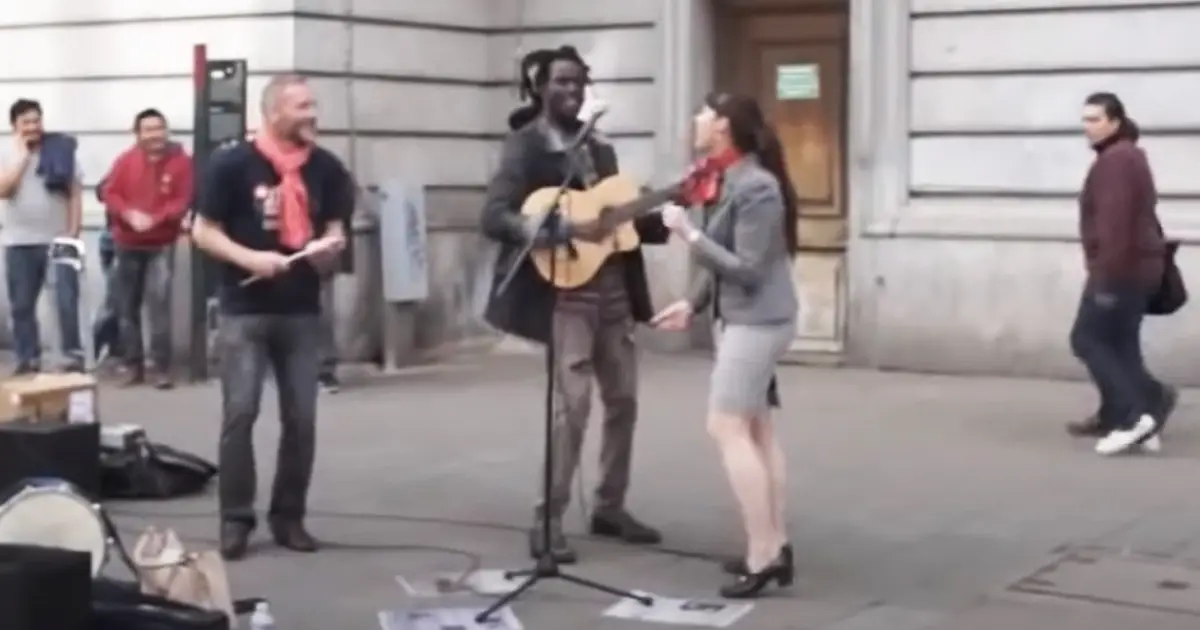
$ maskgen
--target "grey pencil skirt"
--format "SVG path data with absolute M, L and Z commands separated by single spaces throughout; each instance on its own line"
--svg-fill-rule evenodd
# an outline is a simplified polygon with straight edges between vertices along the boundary
M 794 338 L 796 327 L 794 320 L 785 323 L 764 325 L 742 325 L 718 323 L 714 326 L 715 358 L 710 384 L 709 407 L 711 411 L 740 415 L 756 415 L 766 413 L 777 403 L 773 380 L 777 364 L 787 351 Z

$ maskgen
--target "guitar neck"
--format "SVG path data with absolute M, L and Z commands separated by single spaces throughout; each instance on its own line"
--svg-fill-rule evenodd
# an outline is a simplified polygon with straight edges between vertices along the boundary
M 675 199 L 679 193 L 678 184 L 666 188 L 651 190 L 645 193 L 637 199 L 628 203 L 610 208 L 605 214 L 604 220 L 612 225 L 616 225 L 636 219 L 648 214 L 656 208 Z

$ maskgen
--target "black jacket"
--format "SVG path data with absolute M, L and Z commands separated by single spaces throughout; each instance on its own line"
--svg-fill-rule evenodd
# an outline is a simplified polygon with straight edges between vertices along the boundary
M 504 294 L 497 294 L 497 288 L 525 244 L 521 208 L 527 196 L 541 188 L 559 186 L 569 171 L 568 160 L 564 152 L 551 150 L 547 137 L 537 121 L 522 120 L 518 117 L 512 119 L 515 129 L 506 137 L 499 167 L 489 184 L 482 216 L 482 228 L 485 235 L 501 244 L 484 315 L 488 323 L 499 330 L 534 342 L 544 343 L 548 340 L 555 299 L 554 287 L 539 275 L 531 261 L 525 260 Z M 641 248 L 621 254 L 632 314 L 636 322 L 646 322 L 654 315 Z M 594 138 L 589 143 L 598 176 L 603 178 L 618 174 L 616 155 L 612 145 Z M 643 243 L 662 244 L 668 242 L 669 232 L 656 212 L 634 223 Z M 572 188 L 583 189 L 582 181 L 573 181 Z

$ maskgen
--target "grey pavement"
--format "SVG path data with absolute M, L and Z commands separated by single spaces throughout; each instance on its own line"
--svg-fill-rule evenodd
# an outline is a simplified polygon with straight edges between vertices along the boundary
M 801 573 L 794 588 L 762 600 L 734 628 L 814 630 L 1120 630 L 1200 628 L 1200 434 L 1192 392 L 1185 393 L 1162 455 L 1101 459 L 1062 431 L 1063 422 L 1090 413 L 1096 401 L 1086 384 L 788 367 L 780 375 L 785 405 L 777 420 L 789 459 L 789 515 Z M 329 549 L 311 556 L 283 553 L 264 543 L 230 570 L 236 595 L 269 597 L 283 630 L 343 630 L 378 627 L 374 613 L 383 608 L 487 602 L 474 596 L 412 600 L 395 583 L 396 574 L 417 578 L 469 567 L 526 567 L 524 528 L 529 523 L 542 448 L 541 375 L 537 357 L 490 357 L 476 361 L 363 380 L 321 400 L 318 468 L 311 500 L 313 511 L 394 515 L 390 518 L 333 518 L 314 514 L 311 529 L 327 541 L 392 549 Z M 637 549 L 581 538 L 577 575 L 669 596 L 711 598 L 723 579 L 712 559 L 739 551 L 742 545 L 734 504 L 703 423 L 708 363 L 698 358 L 648 356 L 643 366 L 641 415 L 630 509 L 665 532 L 664 550 Z M 100 397 L 104 421 L 141 423 L 158 440 L 212 457 L 217 442 L 219 398 L 213 386 L 187 386 L 171 392 L 105 389 Z M 518 601 L 513 608 L 528 630 L 655 628 L 600 617 L 614 598 L 549 580 Z M 212 545 L 216 527 L 211 496 L 168 503 L 112 506 L 126 532 L 152 522 L 173 527 L 196 545 Z M 263 505 L 271 478 L 277 429 L 272 389 L 268 390 L 257 434 Z M 583 479 L 594 481 L 596 443 L 590 441 Z M 571 512 L 569 531 L 583 532 L 582 512 Z

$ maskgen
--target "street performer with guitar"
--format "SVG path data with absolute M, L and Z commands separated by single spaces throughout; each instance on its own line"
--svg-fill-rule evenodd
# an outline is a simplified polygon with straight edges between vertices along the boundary
M 561 518 L 570 499 L 570 485 L 576 473 L 591 406 L 593 378 L 597 383 L 604 408 L 599 482 L 590 524 L 590 533 L 634 544 L 658 544 L 661 533 L 635 519 L 625 508 L 637 411 L 637 355 L 633 335 L 636 322 L 648 322 L 653 314 L 643 256 L 639 245 L 599 258 L 594 273 L 574 274 L 563 264 L 563 272 L 577 278 L 555 288 L 552 279 L 539 274 L 538 258 L 568 251 L 573 243 L 585 250 L 597 231 L 572 226 L 570 221 L 541 221 L 555 199 L 554 193 L 569 173 L 578 173 L 569 187 L 580 192 L 619 172 L 614 147 L 599 134 L 593 134 L 579 118 L 590 70 L 573 46 L 530 52 L 522 61 L 521 92 L 531 103 L 512 112 L 500 164 L 489 184 L 482 219 L 483 233 L 501 244 L 486 318 L 490 324 L 505 333 L 545 345 L 553 337 L 556 393 L 550 496 L 541 497 L 530 534 L 530 554 L 536 558 L 548 552 L 560 563 L 573 563 L 577 556 L 562 533 Z M 629 223 L 633 242 L 664 244 L 670 235 L 658 214 L 646 214 Z M 507 271 L 531 240 L 535 246 L 533 258 L 523 262 L 506 292 L 495 291 Z M 545 549 L 540 535 L 542 519 L 551 519 L 550 549 Z M 523 213 L 521 209 L 540 202 L 534 192 L 543 197 L 537 214 Z M 570 197 L 562 200 L 563 215 L 572 216 Z

